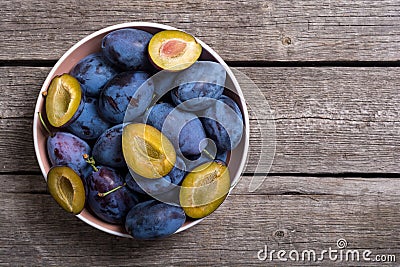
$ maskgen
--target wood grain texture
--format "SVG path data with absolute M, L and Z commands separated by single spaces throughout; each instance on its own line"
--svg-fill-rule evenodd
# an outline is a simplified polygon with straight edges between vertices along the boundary
M 235 195 L 247 195 L 252 198 L 252 195 L 302 195 L 307 196 L 318 195 L 349 196 L 370 196 L 372 197 L 384 195 L 388 197 L 400 195 L 400 175 L 389 178 L 384 177 L 383 173 L 381 177 L 371 178 L 366 178 L 361 175 L 350 177 L 326 177 L 304 176 L 266 176 L 265 180 L 255 192 L 248 192 L 248 186 L 253 176 L 249 175 L 243 175 L 231 194 Z M 0 181 L 3 188 L 2 193 L 19 194 L 47 194 L 46 182 L 41 174 L 0 174 Z
M 398 196 L 373 195 L 349 196 L 316 195 L 312 196 L 274 195 L 233 195 L 214 213 L 194 228 L 165 239 L 145 242 L 119 238 L 100 232 L 61 210 L 52 199 L 50 195 L 30 194 L 0 193 L 0 255 L 0 265 L 20 265 L 93 266 L 153 266 L 164 265 L 227 266 L 273 265 L 281 262 L 262 262 L 257 259 L 257 252 L 267 244 L 269 249 L 299 250 L 312 249 L 319 251 L 331 247 L 335 250 L 337 239 L 346 238 L 349 249 L 371 250 L 374 255 L 381 254 L 400 255 L 400 242 L 397 230 L 400 226 L 400 220 L 397 212 L 400 202 Z M 338 262 L 290 262 L 289 266 L 337 266 Z M 376 263 L 354 262 L 351 266 L 381 266 Z
M 216 50 L 225 60 L 236 61 L 376 61 L 399 61 L 398 44 L 400 40 L 399 23 L 400 4 L 394 0 L 321 1 L 305 0 L 298 3 L 289 0 L 279 1 L 275 0 L 265 1 L 180 1 L 176 0 L 158 1 L 132 1 L 122 0 L 116 1 L 106 0 L 100 5 L 95 5 L 89 0 L 76 1 L 71 0 L 52 2 L 45 2 L 37 0 L 25 1 L 1 1 L 0 6 L 0 14 L 2 19 L 0 51 L 0 60 L 14 60 L 57 59 L 72 45 L 87 35 L 106 26 L 131 21 L 141 21 L 165 23 L 190 32 L 204 41 Z
M 400 18 L 400 2 L 391 0 L 317 1 L 268 0 L 240 1 L 183 1 L 105 0 L 98 4 L 88 0 L 43 1 L 35 0 L 23 1 L 0 1 L 1 28 L 0 59 L 0 68 L 0 234 L 0 266 L 232 266 L 397 266 L 400 259 L 399 173 L 400 151 L 400 68 L 389 68 L 399 64 Z M 158 241 L 138 241 L 115 237 L 93 228 L 61 209 L 49 194 L 35 158 L 32 136 L 32 117 L 39 90 L 50 69 L 50 65 L 74 44 L 87 35 L 106 26 L 131 21 L 143 21 L 164 23 L 188 31 L 211 46 L 226 60 L 234 64 L 258 86 L 262 95 L 254 93 L 254 85 L 240 79 L 250 111 L 251 148 L 245 173 L 232 193 L 219 209 L 194 228 Z M 257 252 L 267 244 L 269 250 L 312 250 L 335 249 L 338 238 L 346 238 L 349 249 L 372 250 L 372 257 L 378 254 L 396 256 L 397 263 L 359 262 L 301 262 L 258 261 Z M 276 126 L 276 151 L 270 174 L 265 176 L 269 166 L 256 169 L 258 160 L 269 156 L 260 149 L 271 136 L 270 125 Z M 263 182 L 255 192 L 248 192 L 253 171 Z M 356 67 L 322 67 L 327 65 Z M 376 64 L 382 67 L 364 67 Z M 315 65 L 321 67 L 298 67 Z
M 396 68 L 238 68 L 245 74 L 252 79 L 262 92 L 271 108 L 271 118 L 266 110 L 265 101 L 249 93 L 248 83 L 241 83 L 250 110 L 251 148 L 248 166 L 245 172 L 254 172 L 259 158 L 267 155 L 261 153 L 261 133 L 265 133 L 268 126 L 273 122 L 276 127 L 276 151 L 271 173 L 340 173 L 351 172 L 374 173 L 398 173 L 400 138 L 400 108 L 399 104 L 400 69 Z M 21 171 L 21 165 L 28 171 L 39 171 L 34 154 L 32 136 L 32 118 L 34 107 L 41 85 L 50 69 L 33 67 L 2 67 L 1 71 L 7 75 L 0 78 L 0 115 L 0 138 L 5 141 L 0 143 L 1 172 Z M 266 166 L 256 171 L 264 172 Z

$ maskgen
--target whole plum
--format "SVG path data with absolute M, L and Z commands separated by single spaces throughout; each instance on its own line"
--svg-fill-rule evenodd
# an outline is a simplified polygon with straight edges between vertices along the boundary
M 169 205 L 155 200 L 151 200 L 145 202 L 139 203 L 130 210 L 126 217 L 125 227 L 128 233 L 137 239 L 154 239 L 169 236 L 178 230 L 184 223 L 186 219 L 186 215 L 181 207 Z
M 91 150 L 90 146 L 83 140 L 76 136 L 70 133 L 64 132 L 56 132 L 53 136 L 49 136 L 47 140 L 47 150 L 50 161 L 53 166 L 68 166 L 76 172 L 82 177 L 84 177 L 87 171 L 88 167 L 90 167 L 83 157 L 84 154 L 90 154 Z
M 125 70 L 145 70 L 151 68 L 151 64 L 148 59 L 147 50 L 148 45 L 153 35 L 147 32 L 137 29 L 119 29 L 111 32 L 104 37 L 102 41 L 102 53 L 109 61 L 119 68 Z
M 181 109 L 189 111 L 196 111 L 203 110 L 209 107 L 212 103 L 211 99 L 217 99 L 222 95 L 226 78 L 226 72 L 223 66 L 218 63 L 207 61 L 198 61 L 187 69 L 178 74 L 175 80 L 174 88 L 171 92 L 171 96 L 174 103 Z
M 109 167 L 104 166 L 97 167 L 88 178 L 87 183 L 88 191 L 88 204 L 91 210 L 101 219 L 109 223 L 118 224 L 123 224 L 126 215 L 132 207 L 138 203 L 138 198 L 123 185 L 124 183 L 123 178 L 119 175 L 117 171 Z M 102 195 L 114 189 L 118 189 L 108 194 Z
M 68 130 L 77 136 L 83 139 L 89 140 L 98 138 L 101 134 L 111 126 L 109 122 L 104 120 L 99 116 L 97 107 L 98 103 L 97 99 L 93 98 L 86 98 L 86 103 L 85 101 L 84 107 L 81 113 L 77 119 L 66 127 Z
M 78 62 L 70 72 L 70 74 L 76 78 L 80 82 L 83 92 L 88 96 L 94 97 L 98 97 L 103 86 L 113 77 L 118 73 L 103 57 L 101 53 L 94 53 L 87 56 Z
M 228 97 L 223 94 L 218 101 L 214 101 L 214 103 L 211 107 L 204 111 L 201 120 L 205 129 L 207 133 L 207 136 L 211 138 L 214 142 L 219 151 L 228 151 L 234 149 L 239 143 L 241 139 L 243 132 L 243 118 L 240 110 L 238 106 L 235 101 Z
M 206 135 L 200 120 L 197 116 L 189 112 L 180 110 L 167 103 L 161 103 L 153 106 L 147 111 L 144 117 L 144 122 L 156 128 L 165 134 L 165 135 L 172 143 L 177 151 L 179 151 L 185 156 L 192 156 L 200 154 L 207 144 L 202 141 L 206 139 Z
M 150 77 L 147 73 L 139 71 L 127 71 L 129 72 L 124 72 L 117 75 L 105 85 L 101 92 L 98 106 L 100 115 L 111 123 L 121 123 L 124 121 L 131 121 L 143 114 L 151 102 L 153 97 L 154 87 L 151 81 L 145 82 Z
M 96 162 L 98 163 L 116 168 L 125 167 L 126 165 L 123 155 L 122 148 L 122 140 L 123 124 L 120 124 L 108 129 L 102 134 L 100 136 L 93 147 L 93 151 L 92 154 Z

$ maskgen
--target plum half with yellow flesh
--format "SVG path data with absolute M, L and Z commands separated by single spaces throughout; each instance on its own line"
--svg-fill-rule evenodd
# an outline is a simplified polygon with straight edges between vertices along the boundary
M 46 111 L 48 120 L 51 125 L 55 127 L 60 127 L 65 126 L 79 116 L 79 115 L 83 108 L 83 97 L 81 89 L 80 84 L 77 79 L 72 76 L 68 74 L 62 74 L 61 76 L 57 76 L 53 78 L 48 89 L 46 93 Z
M 150 41 L 148 48 L 149 56 L 152 62 L 157 68 L 170 71 L 180 71 L 189 67 L 200 57 L 202 50 L 201 46 L 192 35 L 178 30 L 164 30 L 154 35 Z
M 122 148 L 124 157 L 129 168 L 139 175 L 146 178 L 160 178 L 168 174 L 172 169 L 176 161 L 176 153 L 172 144 L 159 130 L 149 125 L 138 123 L 133 124 L 129 124 L 124 127 L 122 137 Z
M 50 193 L 59 205 L 65 210 L 71 213 L 75 214 L 79 214 L 83 210 L 85 203 L 85 188 L 83 183 L 79 175 L 75 171 L 70 168 L 66 166 L 56 166 L 51 168 L 47 176 L 47 181 L 48 189 Z
M 210 214 L 218 208 L 225 199 L 229 191 L 230 185 L 230 176 L 227 166 L 221 161 L 214 161 L 202 164 L 194 169 L 184 178 L 180 192 L 180 203 L 186 214 L 187 215 L 192 218 L 202 218 Z

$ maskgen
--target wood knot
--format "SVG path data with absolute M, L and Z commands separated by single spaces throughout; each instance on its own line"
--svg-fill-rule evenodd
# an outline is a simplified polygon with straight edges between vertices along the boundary
M 288 46 L 286 45 L 291 45 L 292 43 L 292 41 L 290 37 L 284 37 L 282 40 L 282 44 Z
M 285 232 L 282 230 L 278 230 L 274 232 L 274 237 L 281 239 L 285 237 Z

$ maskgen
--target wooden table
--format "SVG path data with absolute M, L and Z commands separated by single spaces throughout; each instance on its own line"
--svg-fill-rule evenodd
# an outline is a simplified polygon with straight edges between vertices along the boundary
M 251 1 L 129 1 L 107 0 L 96 3 L 87 0 L 58 2 L 31 0 L 5 1 L 0 2 L 0 71 L 0 183 L 0 265 L 55 265 L 60 266 L 105 265 L 215 265 L 219 266 L 276 265 L 288 266 L 303 265 L 358 265 L 379 266 L 378 262 L 335 262 L 326 258 L 324 262 L 297 261 L 259 261 L 256 253 L 267 245 L 269 250 L 310 250 L 337 249 L 337 239 L 346 238 L 348 249 L 371 250 L 373 255 L 395 255 L 400 263 L 400 163 L 400 26 L 400 2 L 391 0 Z M 232 67 L 236 67 L 251 78 L 263 92 L 272 109 L 276 126 L 276 154 L 271 170 L 262 186 L 255 193 L 249 193 L 247 186 L 255 165 L 250 163 L 240 183 L 225 203 L 211 216 L 192 229 L 162 240 L 146 242 L 114 237 L 89 226 L 59 208 L 48 193 L 34 154 L 32 135 L 32 121 L 35 102 L 44 79 L 56 61 L 66 50 L 83 37 L 106 26 L 129 21 L 146 21 L 164 23 L 190 32 L 214 48 Z M 250 157 L 256 155 L 259 138 L 252 134 Z M 253 98 L 254 109 L 251 113 L 251 124 L 256 125 L 254 114 L 264 108 Z M 260 117 L 261 127 L 268 119 Z

